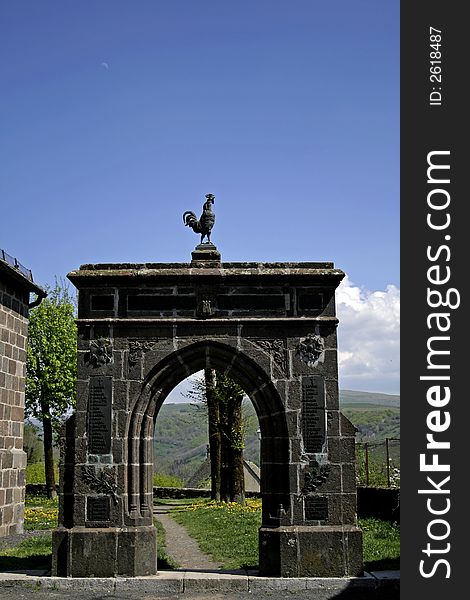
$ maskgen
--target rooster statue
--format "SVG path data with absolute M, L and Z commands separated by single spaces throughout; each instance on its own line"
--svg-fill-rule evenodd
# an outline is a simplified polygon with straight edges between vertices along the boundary
M 211 244 L 210 236 L 212 228 L 215 222 L 215 215 L 212 210 L 212 204 L 214 204 L 215 196 L 211 194 L 206 194 L 206 200 L 203 206 L 203 213 L 198 221 L 194 212 L 190 211 L 183 212 L 183 221 L 185 225 L 191 227 L 195 233 L 201 233 L 201 245 L 203 242 L 204 237 L 207 237 L 207 244 Z

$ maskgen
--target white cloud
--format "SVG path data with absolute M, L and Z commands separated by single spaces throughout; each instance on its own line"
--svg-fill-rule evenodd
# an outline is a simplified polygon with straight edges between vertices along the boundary
M 399 357 L 400 291 L 395 285 L 388 285 L 386 291 L 369 292 L 354 285 L 346 277 L 339 287 L 336 295 L 337 313 L 340 323 L 338 327 L 338 347 L 340 388 L 397 394 L 399 393 Z
M 201 370 L 191 375 L 179 383 L 168 395 L 165 401 L 167 403 L 188 403 L 192 401 L 191 399 L 187 397 L 189 391 L 193 389 L 194 384 L 197 379 L 201 379 L 204 375 L 204 371 Z

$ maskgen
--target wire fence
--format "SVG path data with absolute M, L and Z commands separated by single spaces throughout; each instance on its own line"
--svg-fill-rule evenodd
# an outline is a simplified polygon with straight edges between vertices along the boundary
M 366 486 L 396 488 L 400 488 L 400 438 L 387 438 L 383 441 L 373 442 L 356 442 L 356 483 L 361 486 Z

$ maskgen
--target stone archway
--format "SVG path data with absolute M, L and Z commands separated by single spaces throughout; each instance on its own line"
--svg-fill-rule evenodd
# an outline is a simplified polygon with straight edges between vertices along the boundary
M 132 408 L 128 420 L 128 510 L 130 516 L 150 515 L 153 497 L 152 486 L 152 475 L 153 429 L 155 420 L 162 405 L 169 392 L 186 377 L 204 368 L 212 368 L 229 376 L 242 387 L 252 402 L 258 418 L 261 432 L 261 488 L 263 500 L 263 525 L 268 526 L 279 524 L 278 514 L 281 507 L 290 507 L 289 454 L 289 436 L 284 406 L 277 390 L 267 373 L 245 354 L 219 341 L 209 340 L 188 345 L 171 354 L 152 369 L 145 378 L 141 392 L 136 399 L 131 401 Z
M 257 412 L 262 433 L 262 481 L 263 515 L 259 536 L 260 574 L 279 576 L 333 576 L 358 575 L 362 569 L 362 535 L 357 526 L 354 466 L 354 429 L 339 411 L 334 291 L 344 275 L 330 263 L 222 263 L 200 250 L 193 254 L 192 264 L 86 265 L 68 275 L 79 291 L 77 409 L 65 428 L 61 463 L 59 527 L 53 534 L 53 573 L 66 576 L 150 575 L 156 573 L 155 532 L 152 521 L 152 444 L 154 419 L 168 392 L 185 377 L 208 366 L 229 373 L 249 395 Z

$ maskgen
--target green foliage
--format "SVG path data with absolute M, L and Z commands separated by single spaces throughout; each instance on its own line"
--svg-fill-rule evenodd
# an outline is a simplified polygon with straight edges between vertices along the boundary
M 52 505 L 46 502 L 41 503 L 43 504 L 39 504 L 25 507 L 25 519 L 24 524 L 25 530 L 47 530 L 56 528 L 58 525 L 58 504 Z
M 42 494 L 32 495 L 34 494 L 27 494 L 25 500 L 25 508 L 35 508 L 39 507 L 46 508 L 58 508 L 58 498 L 54 498 L 52 499 Z
M 236 399 L 242 400 L 245 395 L 244 390 L 235 382 L 229 377 L 218 372 L 217 371 L 215 393 L 216 397 L 222 404 L 226 405 Z
M 181 479 L 175 476 L 159 473 L 155 473 L 153 477 L 153 486 L 158 487 L 168 487 L 179 488 L 183 487 L 183 483 Z
M 50 499 L 43 495 L 27 495 L 25 502 L 25 515 L 24 524 L 25 530 L 47 530 L 56 528 L 58 524 L 58 498 Z
M 186 482 L 206 458 L 208 439 L 207 413 L 203 404 L 196 405 L 187 403 L 169 404 L 164 403 L 156 420 L 154 443 L 154 462 L 158 472 L 176 476 Z M 256 432 L 259 426 L 257 417 L 251 401 L 245 399 L 243 403 L 244 419 L 244 456 L 246 460 L 252 461 L 259 465 L 259 440 Z
M 38 434 L 39 429 L 30 423 L 24 423 L 23 448 L 26 453 L 28 464 L 37 463 L 43 460 L 44 454 L 42 441 Z
M 26 467 L 26 484 L 46 484 L 45 473 L 45 466 L 44 462 L 31 463 L 33 464 L 28 463 Z M 56 476 L 56 480 L 58 480 L 58 466 L 54 464 L 54 468 Z
M 64 284 L 56 281 L 55 288 L 48 288 L 48 297 L 43 300 L 40 305 L 31 310 L 29 323 L 27 355 L 26 398 L 26 415 L 41 420 L 50 419 L 55 430 L 59 427 L 67 410 L 75 405 L 75 384 L 77 365 L 77 350 L 74 300 Z
M 356 440 L 360 442 L 365 441 L 383 441 L 386 437 L 391 438 L 396 438 L 400 437 L 400 413 L 399 408 L 369 405 L 364 406 L 356 406 L 352 408 L 345 406 L 341 409 L 343 413 L 355 426 L 358 430 Z
M 161 409 L 156 420 L 154 440 L 154 465 L 158 473 L 171 475 L 183 480 L 189 479 L 205 457 L 208 440 L 207 423 L 207 416 L 193 405 L 187 404 L 164 404 Z
M 386 442 L 377 442 L 367 443 L 368 454 L 368 458 L 366 463 L 366 443 L 356 443 L 356 478 L 357 484 L 363 486 L 368 485 L 374 487 L 388 487 L 390 477 L 390 487 L 400 487 L 400 444 L 399 440 L 393 439 L 389 439 L 388 473 L 387 471 L 387 465 Z

